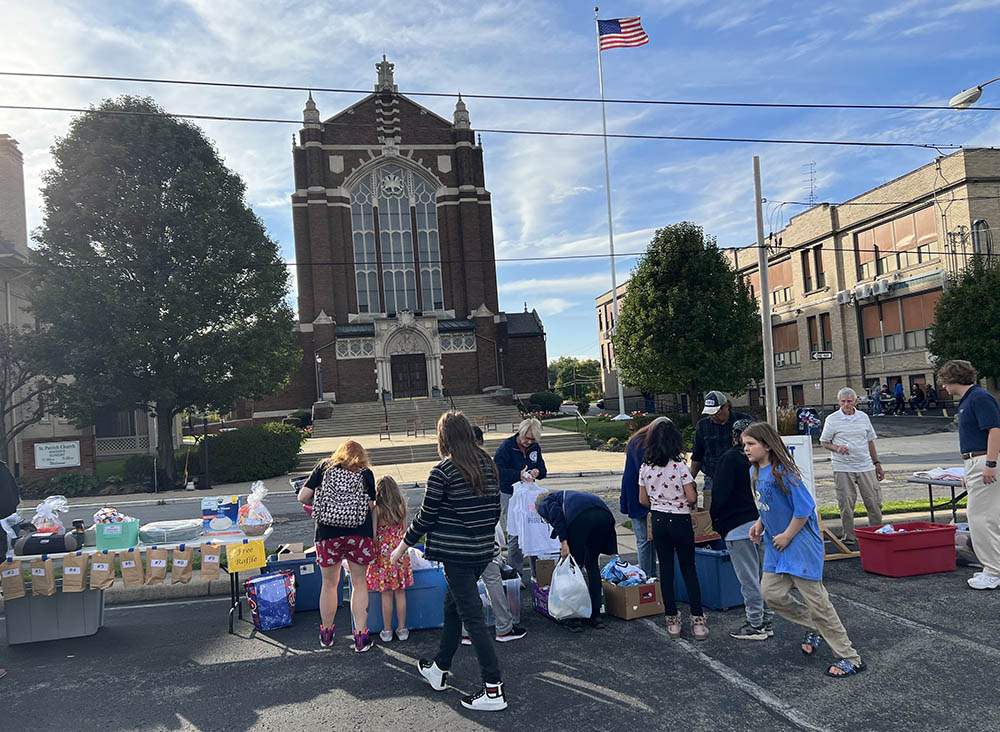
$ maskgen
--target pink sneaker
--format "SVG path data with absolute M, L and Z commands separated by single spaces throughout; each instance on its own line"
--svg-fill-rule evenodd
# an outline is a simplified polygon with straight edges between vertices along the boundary
M 320 647 L 325 648 L 331 647 L 334 643 L 335 634 L 333 625 L 328 628 L 324 628 L 321 623 L 320 628 Z

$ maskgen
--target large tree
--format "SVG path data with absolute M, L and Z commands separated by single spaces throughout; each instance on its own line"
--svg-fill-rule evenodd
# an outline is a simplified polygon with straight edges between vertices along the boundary
M 9 324 L 2 324 L 0 328 L 0 460 L 9 460 L 10 448 L 18 434 L 42 419 L 46 413 L 48 396 L 53 385 L 52 380 L 40 373 L 28 357 L 26 349 L 26 333 Z
M 80 425 L 92 423 L 95 409 L 149 407 L 157 418 L 160 465 L 174 478 L 172 427 L 175 416 L 187 408 L 227 410 L 235 398 L 264 396 L 280 388 L 301 359 L 293 341 L 293 315 L 286 301 L 290 279 L 276 245 L 245 201 L 242 178 L 227 169 L 214 146 L 195 125 L 167 116 L 150 98 L 123 97 L 105 102 L 76 118 L 52 150 L 55 167 L 44 175 L 44 222 L 36 234 L 38 275 L 32 308 L 42 328 L 35 345 L 47 372 L 69 377 L 55 389 L 60 412 Z
M 705 236 L 701 227 L 685 221 L 658 230 L 644 255 L 638 261 L 631 277 L 613 337 L 614 349 L 624 382 L 648 393 L 673 392 L 687 394 L 693 424 L 698 420 L 697 398 L 699 393 L 718 388 L 735 395 L 745 392 L 750 382 L 763 376 L 763 366 L 758 305 L 748 288 L 716 245 L 714 238 Z
M 580 359 L 569 356 L 563 356 L 550 362 L 548 368 L 551 382 L 554 390 L 567 400 L 577 400 L 584 399 L 588 401 L 598 398 L 601 392 L 601 367 L 599 361 L 592 359 Z
M 1000 266 L 977 255 L 957 276 L 952 276 L 936 307 L 929 348 L 938 363 L 953 359 L 963 359 L 971 361 L 981 376 L 1000 378 L 1000 301 L 996 298 L 1000 288 Z

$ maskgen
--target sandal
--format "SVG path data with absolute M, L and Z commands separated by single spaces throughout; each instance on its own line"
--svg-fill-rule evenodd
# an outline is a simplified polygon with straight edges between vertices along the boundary
M 801 650 L 804 655 L 812 657 L 816 652 L 825 642 L 820 634 L 810 631 L 806 632 L 802 642 L 802 646 L 810 646 L 812 650 L 808 651 L 803 648 Z
M 862 661 L 858 661 L 856 665 L 847 659 L 842 658 L 831 664 L 825 675 L 835 678 L 845 678 L 849 676 L 855 675 L 866 670 L 866 664 Z M 844 672 L 843 674 L 831 673 L 832 668 L 837 668 Z

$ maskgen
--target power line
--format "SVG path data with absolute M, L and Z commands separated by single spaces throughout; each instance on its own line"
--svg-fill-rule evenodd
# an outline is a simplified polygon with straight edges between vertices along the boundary
M 625 104 L 671 106 L 731 107 L 736 108 L 819 109 L 950 111 L 956 111 L 947 105 L 897 105 L 814 103 L 791 103 L 634 99 L 603 99 L 598 98 L 522 95 L 508 95 L 492 93 L 471 93 L 461 92 L 462 98 L 493 100 L 552 102 Z M 0 71 L 0 76 L 126 82 L 172 85 L 201 86 L 223 88 L 332 93 L 370 95 L 374 91 L 365 89 L 321 87 L 305 85 L 287 85 L 137 77 L 4 71 Z M 411 97 L 457 98 L 459 93 L 437 92 L 405 91 L 396 93 Z M 961 112 L 978 111 L 1000 111 L 1000 107 L 975 106 Z
M 695 142 L 719 142 L 769 144 L 904 148 L 934 149 L 940 152 L 946 149 L 956 150 L 962 148 L 962 144 L 948 144 L 876 141 L 813 140 L 663 135 L 616 133 L 476 128 L 476 132 L 483 134 L 525 135 L 563 137 L 605 138 L 643 140 L 657 140 Z M 302 125 L 304 121 L 278 118 L 241 117 L 184 113 L 152 112 L 27 105 L 0 105 L 0 109 L 31 111 L 49 111 L 118 116 L 166 117 L 175 119 L 288 124 Z M 322 123 L 327 126 L 372 128 L 370 123 Z M 435 127 L 410 126 L 408 130 L 439 129 Z

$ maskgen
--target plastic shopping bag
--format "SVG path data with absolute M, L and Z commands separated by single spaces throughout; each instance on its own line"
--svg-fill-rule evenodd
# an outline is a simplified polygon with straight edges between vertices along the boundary
M 548 597 L 548 608 L 550 616 L 556 620 L 564 620 L 572 618 L 590 619 L 592 608 L 588 588 L 580 568 L 571 556 L 559 560 L 553 572 Z
M 263 503 L 264 498 L 268 492 L 262 481 L 256 481 L 252 486 L 245 505 L 239 508 L 238 515 L 238 524 L 246 536 L 262 536 L 273 522 L 272 515 Z

